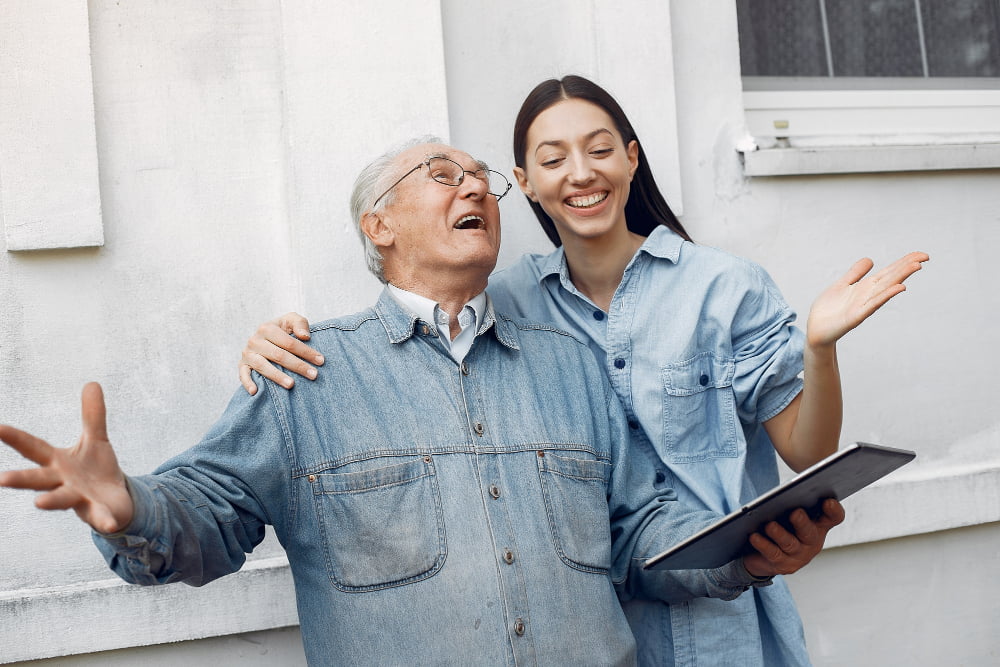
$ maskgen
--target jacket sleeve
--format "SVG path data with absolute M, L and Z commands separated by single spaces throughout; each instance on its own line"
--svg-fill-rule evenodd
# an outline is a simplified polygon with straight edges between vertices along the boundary
M 223 415 L 199 444 L 161 465 L 152 475 L 128 478 L 128 484 L 135 506 L 134 520 L 123 532 L 105 535 L 93 532 L 93 540 L 113 571 L 130 583 L 153 585 L 182 582 L 196 587 L 240 569 L 247 556 L 265 537 L 265 525 L 281 522 L 288 511 L 290 469 L 286 446 L 268 383 L 258 378 L 258 385 L 266 387 L 253 398 L 238 390 Z
M 679 501 L 672 490 L 655 488 L 640 468 L 642 457 L 630 455 L 630 444 L 624 417 L 616 396 L 611 392 L 608 411 L 614 464 L 609 490 L 609 506 L 612 535 L 612 580 L 621 601 L 638 598 L 674 603 L 701 597 L 733 599 L 752 586 L 767 585 L 771 580 L 756 578 L 749 574 L 739 559 L 718 568 L 699 570 L 643 570 L 642 565 L 645 561 L 718 520 L 720 516 L 711 511 L 694 509 Z

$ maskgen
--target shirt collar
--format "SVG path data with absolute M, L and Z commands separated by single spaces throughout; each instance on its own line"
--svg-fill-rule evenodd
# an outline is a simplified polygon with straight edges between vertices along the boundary
M 401 293 L 423 299 L 434 306 L 438 305 L 431 300 L 395 287 L 387 284 L 374 308 L 376 314 L 383 325 L 391 343 L 402 343 L 418 332 L 424 334 L 424 330 L 417 325 L 421 319 L 427 324 L 428 330 L 427 335 L 436 335 L 432 307 L 428 316 L 415 312 L 413 307 L 403 304 L 396 293 Z M 496 317 L 492 300 L 484 291 L 468 303 L 476 313 L 476 336 L 482 335 L 490 329 L 501 343 L 512 349 L 519 349 L 515 333 L 515 327 L 506 317 Z
M 650 234 L 636 252 L 636 256 L 643 253 L 670 261 L 676 264 L 679 260 L 680 252 L 684 239 L 665 226 L 659 224 Z M 568 269 L 565 258 L 564 248 L 561 246 L 547 256 L 539 265 L 539 282 L 543 282 L 547 278 L 554 275 L 564 278 L 564 283 L 569 281 Z

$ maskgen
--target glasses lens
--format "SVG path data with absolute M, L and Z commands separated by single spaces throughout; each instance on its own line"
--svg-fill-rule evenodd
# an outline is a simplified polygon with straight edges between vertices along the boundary
M 456 186 L 460 184 L 463 174 L 463 170 L 461 166 L 455 162 L 447 158 L 433 157 L 427 161 L 430 176 L 440 183 L 452 186 Z
M 485 175 L 488 181 L 488 186 L 489 192 L 499 198 L 506 194 L 510 186 L 509 182 L 501 173 L 491 170 L 486 170 Z

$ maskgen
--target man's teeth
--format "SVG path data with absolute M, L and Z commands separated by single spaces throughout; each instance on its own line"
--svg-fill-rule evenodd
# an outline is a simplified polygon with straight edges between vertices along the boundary
M 586 196 L 568 198 L 566 201 L 571 207 L 580 208 L 584 208 L 593 206 L 603 201 L 607 198 L 608 194 L 607 191 Z
M 472 215 L 468 215 L 458 221 L 455 226 L 456 229 L 467 229 L 471 228 L 482 229 L 484 226 L 484 220 L 478 216 Z

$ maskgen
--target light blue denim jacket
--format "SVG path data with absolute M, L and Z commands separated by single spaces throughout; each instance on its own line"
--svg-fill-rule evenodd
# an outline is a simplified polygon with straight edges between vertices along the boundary
M 702 595 L 735 598 L 751 581 L 739 562 L 712 571 L 642 573 L 638 563 L 716 518 L 711 512 L 689 510 L 663 491 L 634 481 L 621 406 L 585 344 L 554 328 L 495 317 L 491 306 L 464 363 L 457 364 L 443 346 L 432 323 L 422 323 L 385 292 L 373 309 L 313 326 L 312 345 L 326 356 L 328 369 L 316 380 L 285 391 L 256 376 L 260 391 L 252 398 L 240 390 L 200 444 L 162 465 L 154 475 L 128 479 L 137 511 L 125 533 L 94 538 L 113 569 L 126 580 L 140 584 L 187 583 L 198 586 L 239 569 L 270 523 L 286 551 L 292 570 L 305 649 L 310 664 L 632 664 L 635 644 L 615 592 L 679 601 Z
M 633 455 L 644 459 L 640 484 L 675 490 L 683 502 L 726 514 L 778 483 L 775 451 L 761 423 L 781 412 L 801 390 L 804 336 L 791 322 L 796 318 L 765 271 L 754 263 L 708 247 L 687 242 L 663 226 L 649 235 L 629 264 L 605 314 L 571 284 L 562 248 L 546 256 L 530 255 L 492 276 L 488 290 L 499 310 L 566 329 L 588 343 L 622 402 L 633 437 Z M 673 605 L 627 599 L 624 606 L 637 640 L 641 665 L 797 665 L 809 663 L 801 623 L 787 587 L 779 576 L 772 587 L 758 588 L 732 602 L 700 598 Z

